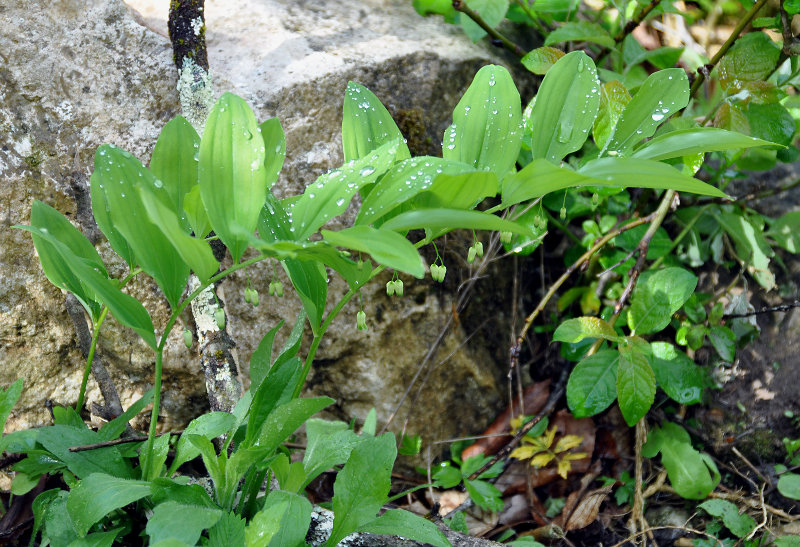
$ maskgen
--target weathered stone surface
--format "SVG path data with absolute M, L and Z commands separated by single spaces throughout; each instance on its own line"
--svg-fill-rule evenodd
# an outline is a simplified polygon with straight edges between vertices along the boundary
M 118 0 L 48 2 L 12 0 L 0 4 L 0 120 L 0 206 L 4 228 L 0 233 L 0 334 L 1 384 L 24 377 L 25 393 L 8 424 L 13 430 L 46 422 L 45 399 L 74 404 L 79 386 L 82 361 L 60 291 L 50 286 L 39 267 L 29 236 L 8 226 L 28 222 L 31 200 L 41 199 L 68 215 L 98 246 L 115 275 L 126 273 L 123 262 L 116 260 L 92 220 L 87 188 L 95 148 L 110 141 L 147 160 L 162 125 L 179 111 L 176 80 L 166 28 L 166 2 L 131 0 L 135 13 Z M 287 163 L 275 191 L 281 196 L 297 193 L 318 175 L 341 162 L 340 128 L 343 91 L 350 78 L 368 86 L 388 105 L 417 153 L 435 153 L 452 109 L 479 66 L 498 59 L 437 19 L 420 19 L 405 1 L 359 1 L 271 1 L 207 2 L 208 53 L 217 93 L 230 89 L 248 99 L 260 119 L 279 116 L 287 133 Z M 406 297 L 389 301 L 380 282 L 363 291 L 371 329 L 365 333 L 354 330 L 357 301 L 347 305 L 322 344 L 310 383 L 311 391 L 337 398 L 334 414 L 342 418 L 363 417 L 373 405 L 384 420 L 396 404 L 451 311 L 452 290 L 406 278 Z M 495 361 L 480 343 L 462 346 L 466 334 L 460 327 L 446 339 L 435 364 L 453 351 L 452 357 L 429 375 L 426 387 L 411 410 L 409 430 L 424 433 L 429 440 L 474 431 L 490 420 L 500 399 L 504 363 Z M 245 372 L 250 355 L 263 334 L 282 317 L 291 325 L 300 304 L 289 290 L 281 301 L 265 297 L 274 266 L 263 263 L 250 270 L 251 280 L 262 296 L 261 307 L 253 308 L 242 299 L 246 278 L 240 271 L 223 285 L 230 330 L 237 342 L 240 366 Z M 200 411 L 206 399 L 197 356 L 184 349 L 179 329 L 170 340 L 165 357 L 163 427 L 176 428 Z M 103 331 L 100 348 L 126 404 L 151 386 L 153 356 L 135 335 L 111 322 Z M 143 277 L 130 290 L 152 311 L 157 328 L 163 325 L 168 311 L 152 281 Z M 345 285 L 334 278 L 329 289 L 329 302 L 345 294 Z M 99 398 L 99 390 L 92 384 L 89 401 Z

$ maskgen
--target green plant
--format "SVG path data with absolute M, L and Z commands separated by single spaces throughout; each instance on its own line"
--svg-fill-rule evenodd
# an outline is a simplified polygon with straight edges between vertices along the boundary
M 492 459 L 486 456 L 473 456 L 464 461 L 456 458 L 450 461 L 440 463 L 434 471 L 432 476 L 435 486 L 446 489 L 453 488 L 463 483 L 463 485 L 473 502 L 480 508 L 488 511 L 497 512 L 503 508 L 502 493 L 487 480 L 496 477 L 502 473 L 504 465 L 499 461 L 473 479 L 469 478 Z

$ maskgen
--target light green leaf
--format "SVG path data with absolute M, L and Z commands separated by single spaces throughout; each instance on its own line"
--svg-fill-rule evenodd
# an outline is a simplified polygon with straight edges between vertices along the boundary
M 677 68 L 659 71 L 649 76 L 626 106 L 616 126 L 613 134 L 604 148 L 609 155 L 627 155 L 634 145 L 644 139 L 652 136 L 659 125 L 688 104 L 689 98 L 689 85 L 685 70 Z
M 145 481 L 133 480 L 120 478 L 100 473 L 95 473 L 89 475 L 79 482 L 70 492 L 67 502 L 67 509 L 76 529 L 81 536 L 85 535 L 93 525 L 114 509 L 121 508 L 150 494 L 151 490 L 150 483 Z
M 170 440 L 169 434 L 156 437 L 153 444 L 152 453 L 145 450 L 140 450 L 139 457 L 141 476 L 142 480 L 150 481 L 161 476 L 164 469 L 164 464 L 168 455 Z
M 273 346 L 275 336 L 282 327 L 285 321 L 280 320 L 277 325 L 268 331 L 262 338 L 257 347 L 252 354 L 249 365 L 249 373 L 251 382 L 250 387 L 250 391 L 255 392 L 269 373 L 272 362 Z
M 470 86 L 453 111 L 453 123 L 445 132 L 443 140 L 443 158 L 462 162 L 481 170 L 493 171 L 500 181 L 514 167 L 520 148 L 522 135 L 521 126 L 522 118 L 520 96 L 511 76 L 505 68 L 495 65 L 486 65 L 479 70 Z
M 393 535 L 435 546 L 448 547 L 452 545 L 434 523 L 422 517 L 401 509 L 391 509 L 376 519 L 361 526 L 359 531 L 377 534 Z
M 413 207 L 418 208 L 432 208 L 443 207 L 455 209 L 474 209 L 484 198 L 493 197 L 498 193 L 498 185 L 497 176 L 491 172 L 473 172 L 456 175 L 440 174 L 435 180 L 430 189 L 419 194 L 413 199 Z
M 265 148 L 265 158 L 266 180 L 267 188 L 271 188 L 278 178 L 284 162 L 286 149 L 285 135 L 280 122 L 279 118 L 272 118 L 263 122 L 258 126 Z
M 356 435 L 344 422 L 331 422 L 312 418 L 306 422 L 307 446 L 303 460 L 303 464 L 306 476 L 304 487 L 320 474 L 326 470 L 346 462 L 355 446 L 356 446 L 368 438 Z
M 151 402 L 153 397 L 154 392 L 152 388 L 140 398 L 132 404 L 122 414 L 103 425 L 98 431 L 98 437 L 101 441 L 105 441 L 117 439 L 124 431 L 129 422 Z
M 711 515 L 722 519 L 724 525 L 736 536 L 740 538 L 746 537 L 755 528 L 756 524 L 755 520 L 746 513 L 740 514 L 736 505 L 729 501 L 720 499 L 712 499 L 702 503 L 698 506 Z
M 355 226 L 336 232 L 322 230 L 322 237 L 331 244 L 359 251 L 370 254 L 377 262 L 393 269 L 411 274 L 418 278 L 424 277 L 425 272 L 424 265 L 418 251 L 410 241 L 395 232 L 385 229 L 377 229 L 367 226 Z
M 565 54 L 562 50 L 547 46 L 537 48 L 532 50 L 522 57 L 520 61 L 526 69 L 537 75 L 543 75 Z
M 223 513 L 220 509 L 214 509 L 202 506 L 182 504 L 174 501 L 167 501 L 156 506 L 146 525 L 146 531 L 152 544 L 168 539 L 174 539 L 189 545 L 196 545 L 203 531 L 215 525 Z
M 660 331 L 668 325 L 673 314 L 679 310 L 692 294 L 697 284 L 697 277 L 689 271 L 676 267 L 669 267 L 642 278 L 633 294 L 628 321 L 629 327 L 638 334 L 645 334 Z
M 241 545 L 245 545 L 245 529 L 246 521 L 231 511 L 223 514 L 214 526 L 209 529 L 209 537 L 208 542 L 204 547 L 228 547 Z
M 200 454 L 200 450 L 192 443 L 188 440 L 190 435 L 199 435 L 209 440 L 214 439 L 230 431 L 235 422 L 235 418 L 232 414 L 224 412 L 209 412 L 198 417 L 190 422 L 179 439 L 176 445 L 176 455 L 166 476 L 171 476 L 182 464 L 195 458 Z
M 398 155 L 402 141 L 394 140 L 382 145 L 370 154 L 359 159 L 350 161 L 340 168 L 319 177 L 316 182 L 312 183 L 298 199 L 290 204 L 291 221 L 294 239 L 301 240 L 308 238 L 330 219 L 344 212 L 353 196 L 361 188 L 372 183 L 391 167 Z
M 275 364 L 253 394 L 253 398 L 250 407 L 246 433 L 242 446 L 251 446 L 257 438 L 265 422 L 276 408 L 288 402 L 291 398 L 300 375 L 302 366 L 299 360 L 295 357 Z
M 296 431 L 308 418 L 335 402 L 332 398 L 325 397 L 307 398 L 294 399 L 277 407 L 270 413 L 264 422 L 255 443 L 256 446 L 272 451 L 290 435 Z
M 626 106 L 630 102 L 631 97 L 626 87 L 622 83 L 617 80 L 613 80 L 604 84 L 600 88 L 600 103 L 597 117 L 594 122 L 593 127 L 593 137 L 597 146 L 601 148 L 605 146 L 612 134 Z
M 619 361 L 617 375 L 617 395 L 620 409 L 627 424 L 632 427 L 642 418 L 646 415 L 653 403 L 656 389 L 655 377 L 646 354 L 632 348 L 619 347 Z
M 772 222 L 765 234 L 770 238 L 779 246 L 792 253 L 800 253 L 800 211 L 786 213 Z
M 534 159 L 544 158 L 553 163 L 558 163 L 568 154 L 580 149 L 585 141 L 597 115 L 600 102 L 599 83 L 596 68 L 591 58 L 581 51 L 575 51 L 560 58 L 547 73 L 539 89 L 529 122 L 532 133 L 531 151 Z
M 729 328 L 723 325 L 715 325 L 708 329 L 707 333 L 709 341 L 722 359 L 730 363 L 734 363 L 737 340 L 736 334 Z
M 420 228 L 427 228 L 433 230 L 450 230 L 459 228 L 481 230 L 508 231 L 521 234 L 532 235 L 529 229 L 518 224 L 500 218 L 496 216 L 478 211 L 470 211 L 450 209 L 420 209 L 406 212 L 394 217 L 382 225 L 382 229 L 398 231 L 405 231 Z
M 503 19 L 508 9 L 509 0 L 466 0 L 467 5 L 474 11 L 478 13 L 485 22 L 492 28 L 496 27 Z M 475 42 L 487 34 L 481 27 L 470 18 L 462 14 L 459 18 L 460 25 L 469 38 Z
M 184 197 L 184 211 L 191 229 L 196 237 L 204 238 L 211 232 L 211 226 L 201 198 L 200 189 L 199 185 L 195 185 Z
M 585 41 L 595 43 L 611 49 L 615 48 L 616 44 L 614 40 L 604 28 L 597 24 L 584 21 L 567 22 L 549 33 L 545 41 L 546 46 L 557 43 L 573 41 Z
M 350 81 L 347 86 L 343 105 L 342 136 L 344 158 L 345 162 L 357 160 L 366 156 L 384 144 L 395 141 L 401 141 L 398 150 L 396 160 L 402 160 L 410 158 L 410 153 L 401 133 L 390 114 L 378 98 L 367 88 L 357 83 Z
M 264 139 L 259 138 L 258 126 L 253 112 L 244 100 L 230 93 L 224 93 L 216 103 L 208 116 L 199 150 L 199 180 L 200 192 L 211 226 L 230 251 L 234 261 L 238 262 L 248 245 L 248 240 L 241 232 L 250 233 L 254 232 L 268 191 L 267 182 L 275 173 L 268 174 L 265 165 L 266 156 Z
M 111 219 L 109 204 L 104 191 L 101 174 L 96 168 L 90 178 L 90 193 L 93 215 L 99 228 L 107 238 L 113 250 L 125 260 L 131 270 L 136 266 L 136 258 L 132 249 L 124 237 L 114 225 Z
M 774 143 L 751 137 L 736 132 L 707 127 L 700 127 L 674 131 L 658 136 L 645 143 L 634 151 L 631 157 L 641 159 L 661 160 L 680 157 L 692 154 L 773 145 Z
M 304 497 L 293 493 L 276 490 L 269 493 L 263 510 L 254 516 L 246 531 L 246 545 L 250 546 L 297 547 L 306 545 L 305 538 L 310 525 L 312 508 L 311 503 Z M 271 530 L 271 526 L 267 524 L 270 519 L 262 519 L 258 516 L 263 512 L 270 512 L 272 507 L 285 507 L 277 523 L 277 531 Z M 265 542 L 260 534 L 271 536 L 270 542 Z
M 160 134 L 153 151 L 149 167 L 154 176 L 162 182 L 164 188 L 169 196 L 169 210 L 180 219 L 181 226 L 185 231 L 189 225 L 187 219 L 183 217 L 185 196 L 198 184 L 198 153 L 200 142 L 200 137 L 188 121 L 181 116 L 177 116 L 166 124 Z
M 602 319 L 595 317 L 580 317 L 563 321 L 558 327 L 553 334 L 553 341 L 573 343 L 579 342 L 585 338 L 601 338 L 612 341 L 618 341 L 620 338 L 612 326 L 607 322 Z
M 705 373 L 684 353 L 671 344 L 664 342 L 651 342 L 653 357 L 651 363 L 658 384 L 670 398 L 681 404 L 691 405 L 701 402 L 703 390 L 705 383 Z
M 785 497 L 796 500 L 800 500 L 800 474 L 792 473 L 786 473 L 780 476 L 779 478 L 777 486 L 779 492 Z
M 589 185 L 604 185 L 603 181 L 582 175 L 566 167 L 559 167 L 544 159 L 535 159 L 520 171 L 506 178 L 502 185 L 502 203 L 504 207 L 539 197 L 558 190 Z
M 670 189 L 681 192 L 687 192 L 715 197 L 728 198 L 726 194 L 713 186 L 683 174 L 669 165 L 654 161 L 630 158 L 609 157 L 590 161 L 577 171 L 582 175 L 605 181 L 605 185 L 611 186 L 634 187 L 660 189 Z
M 293 259 L 285 259 L 281 264 L 287 273 L 302 303 L 307 315 L 312 331 L 315 335 L 319 333 L 319 328 L 324 316 L 328 284 L 326 271 L 322 263 L 315 261 L 304 261 Z
M 769 290 L 775 287 L 775 277 L 769 269 L 770 258 L 774 253 L 764 238 L 762 231 L 740 213 L 721 212 L 715 218 L 733 240 L 737 254 L 747 262 L 748 270 L 764 289 Z
M 576 418 L 588 417 L 598 414 L 610 406 L 617 397 L 616 387 L 617 371 L 619 360 L 619 352 L 615 350 L 602 350 L 583 359 L 576 365 L 569 378 L 566 390 L 567 400 L 570 410 Z

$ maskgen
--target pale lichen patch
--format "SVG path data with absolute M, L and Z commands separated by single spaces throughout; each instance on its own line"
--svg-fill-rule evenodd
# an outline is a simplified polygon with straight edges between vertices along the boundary
M 177 85 L 183 116 L 201 133 L 210 110 L 214 103 L 212 80 L 211 74 L 198 65 L 192 58 L 184 57 Z

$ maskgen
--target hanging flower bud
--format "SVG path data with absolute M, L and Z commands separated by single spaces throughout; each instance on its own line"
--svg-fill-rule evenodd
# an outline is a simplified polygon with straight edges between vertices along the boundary
M 275 282 L 273 281 L 271 282 L 270 283 L 268 289 L 268 295 L 270 296 L 274 296 L 275 294 Z
M 386 291 L 387 295 L 391 297 L 395 295 L 395 288 L 394 281 L 391 280 L 386 283 Z
M 471 246 L 468 251 L 467 260 L 468 263 L 473 263 L 476 257 L 477 251 L 475 247 L 476 246 Z
M 281 281 L 277 280 L 275 282 L 274 280 L 275 286 L 275 296 L 279 297 L 279 298 L 283 297 L 284 292 L 283 291 L 283 286 Z
M 476 254 L 479 258 L 484 256 L 484 248 L 482 242 L 479 241 L 475 243 Z
M 505 231 L 500 233 L 500 239 L 501 243 L 506 244 L 510 244 L 513 236 L 511 232 Z
M 567 212 L 566 207 L 562 206 L 562 207 L 560 210 L 560 218 L 561 220 L 565 220 L 567 216 Z
M 402 297 L 404 293 L 404 285 L 402 279 L 398 279 L 394 281 L 394 290 L 396 295 Z
M 366 319 L 366 315 L 364 311 L 360 310 L 357 314 L 357 329 L 360 330 L 365 331 L 367 330 Z
M 444 281 L 446 274 L 446 270 L 447 270 L 446 266 L 443 264 L 439 266 L 438 271 L 438 277 L 437 281 L 441 283 L 442 282 Z
M 224 309 L 219 308 L 215 311 L 214 316 L 215 320 L 218 327 L 221 330 L 225 328 L 225 314 Z
M 250 303 L 251 301 L 251 290 L 250 288 L 246 288 L 244 292 L 244 298 L 245 302 Z
M 251 296 L 251 301 L 250 301 L 253 306 L 256 307 L 259 305 L 259 294 L 257 290 L 253 289 L 251 289 L 250 298 Z
M 599 201 L 599 196 L 597 192 L 594 192 L 592 196 L 592 202 L 594 206 L 598 205 Z
M 187 348 L 191 348 L 193 341 L 193 337 L 192 333 L 189 329 L 185 329 L 183 333 L 183 339 L 185 344 Z
M 541 229 L 546 225 L 546 221 L 544 217 L 539 215 L 538 215 L 534 217 L 534 225 L 537 229 Z

